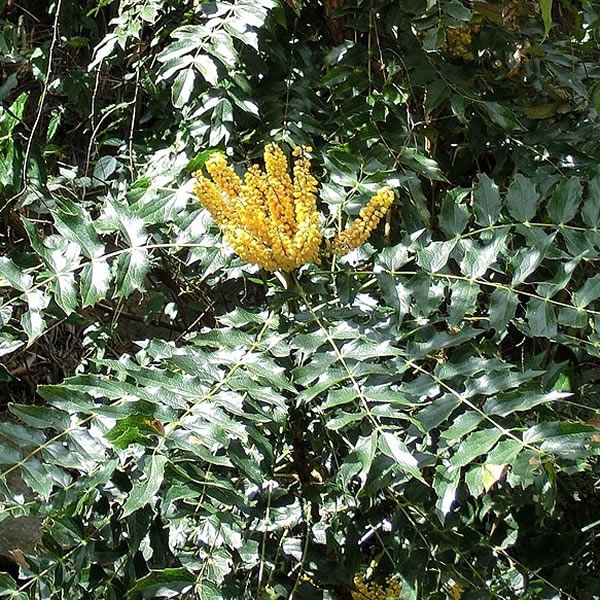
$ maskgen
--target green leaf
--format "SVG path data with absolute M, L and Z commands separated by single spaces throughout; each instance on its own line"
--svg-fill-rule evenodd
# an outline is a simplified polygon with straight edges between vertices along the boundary
M 52 212 L 54 219 L 55 226 L 60 233 L 69 240 L 80 246 L 84 254 L 89 258 L 97 257 L 104 253 L 104 246 L 95 230 L 89 215 L 81 206 L 65 198 L 56 198 L 57 207 Z
M 445 0 L 441 5 L 444 12 L 453 18 L 457 20 L 465 23 L 470 21 L 473 15 L 469 9 L 463 5 L 460 1 L 456 0 Z
M 114 298 L 130 296 L 134 291 L 144 289 L 144 280 L 150 269 L 150 259 L 148 253 L 144 248 L 134 247 L 119 256 L 116 265 L 116 280 Z
M 177 75 L 172 85 L 171 90 L 172 103 L 177 108 L 181 108 L 188 103 L 194 89 L 195 77 L 195 70 L 189 66 L 188 68 L 181 70 Z M 212 60 L 205 56 L 205 59 Z
M 351 413 L 343 411 L 337 411 L 334 418 L 328 418 L 328 419 L 326 424 L 327 428 L 333 431 L 338 431 L 353 423 L 359 422 L 365 418 L 365 413 Z
M 465 383 L 465 392 L 471 395 L 478 394 L 493 395 L 508 389 L 518 387 L 524 383 L 530 381 L 544 373 L 543 371 L 524 370 L 516 371 L 507 369 L 506 366 L 498 370 L 485 371 L 479 374 L 475 377 L 469 378 Z
M 596 258 L 597 255 L 593 249 L 593 244 L 590 244 L 590 234 L 595 233 L 591 231 L 583 232 L 565 228 L 561 230 L 561 235 L 564 240 L 570 254 L 574 256 L 580 255 L 584 255 L 588 258 Z
M 548 393 L 533 393 L 527 389 L 522 391 L 514 392 L 507 394 L 500 394 L 486 400 L 483 409 L 486 414 L 504 417 L 514 412 L 529 410 L 536 406 L 543 404 L 548 404 L 571 396 L 573 394 L 556 391 L 552 391 Z
M 114 427 L 106 433 L 106 437 L 116 448 L 123 449 L 134 443 L 151 446 L 156 445 L 156 436 L 159 430 L 158 426 L 154 423 L 152 419 L 145 415 L 137 414 L 133 415 L 129 415 L 122 419 L 118 420 Z
M 460 262 L 460 267 L 462 272 L 471 279 L 478 279 L 485 274 L 491 265 L 495 263 L 498 255 L 503 250 L 505 240 L 508 234 L 508 230 L 504 229 L 495 231 L 491 242 L 485 246 L 481 246 L 470 240 L 461 240 L 461 245 L 464 250 L 464 254 L 463 258 Z
M 462 321 L 466 314 L 474 314 L 476 307 L 477 301 L 480 290 L 479 286 L 475 282 L 460 280 L 456 280 L 452 285 L 451 290 L 450 307 L 448 319 L 449 324 L 453 327 L 457 327 Z
M 36 447 L 43 445 L 45 440 L 44 433 L 34 428 L 17 423 L 7 422 L 0 422 L 0 438 L 6 440 L 17 447 L 31 446 Z
M 444 283 L 431 277 L 421 273 L 410 281 L 410 287 L 413 293 L 411 309 L 411 313 L 416 317 L 427 317 L 435 311 L 445 299 L 446 295 L 446 287 Z
M 588 193 L 581 210 L 581 214 L 584 222 L 589 228 L 597 228 L 600 224 L 600 176 L 595 176 L 588 182 Z
M 496 124 L 503 130 L 507 132 L 519 131 L 523 131 L 524 127 L 519 121 L 514 112 L 509 108 L 507 104 L 501 104 L 497 102 L 484 102 L 483 107 L 492 121 Z
M 515 459 L 524 448 L 524 444 L 519 440 L 510 438 L 499 441 L 497 445 L 491 450 L 487 456 L 486 462 L 490 464 L 500 465 L 503 464 L 512 464 Z
M 453 394 L 444 394 L 433 400 L 430 405 L 423 408 L 413 417 L 421 426 L 422 430 L 427 432 L 437 427 L 447 419 L 461 403 L 461 400 Z
M 376 455 L 377 447 L 377 435 L 375 431 L 369 435 L 359 437 L 354 447 L 354 452 L 360 463 L 361 469 L 359 475 L 364 484 L 371 468 L 371 466 Z
M 443 201 L 439 217 L 440 228 L 446 233 L 451 236 L 460 235 L 464 230 L 468 223 L 470 216 L 470 212 L 467 206 L 462 202 L 470 193 L 470 189 L 460 188 L 455 188 L 446 194 Z
M 414 148 L 406 146 L 401 149 L 400 162 L 417 172 L 432 180 L 441 181 L 446 181 L 437 163 L 432 159 L 427 157 Z
M 21 595 L 16 593 L 17 588 L 17 584 L 13 578 L 6 573 L 0 572 L 0 593 L 9 595 L 10 599 L 16 598 Z M 25 595 L 22 596 L 26 599 Z
M 205 164 L 212 155 L 220 152 L 219 150 L 212 148 L 202 151 L 197 154 L 191 159 L 186 168 L 186 173 L 191 174 L 202 169 Z
M 233 123 L 233 107 L 230 101 L 226 98 L 222 98 L 218 102 L 213 111 L 211 118 L 208 142 L 209 146 L 217 146 L 228 141 L 230 134 L 230 128 Z
M 78 308 L 77 297 L 77 289 L 74 274 L 72 273 L 67 273 L 58 276 L 53 283 L 52 288 L 54 294 L 54 298 L 56 302 L 68 316 Z
M 58 431 L 64 431 L 68 429 L 70 424 L 70 418 L 64 411 L 57 410 L 53 407 L 26 405 L 10 405 L 10 412 L 18 417 L 20 421 L 33 427 L 41 429 L 52 428 Z
M 171 35 L 175 41 L 168 45 L 158 56 L 158 62 L 165 63 L 174 59 L 178 59 L 182 63 L 186 55 L 194 53 L 203 43 L 203 39 L 209 35 L 209 32 L 204 25 L 188 25 L 178 28 L 173 31 Z M 163 78 L 168 78 L 168 74 L 163 74 Z
M 48 306 L 50 302 L 49 296 L 40 290 L 34 289 L 25 293 L 29 310 L 22 315 L 21 320 L 21 324 L 28 337 L 28 343 L 32 342 L 44 332 L 46 328 L 46 323 L 43 312 Z
M 454 467 L 463 467 L 469 464 L 475 459 L 489 451 L 503 435 L 502 431 L 496 428 L 491 428 L 473 432 L 469 435 L 461 442 L 453 456 L 451 457 L 450 462 Z
M 436 78 L 428 85 L 427 92 L 425 99 L 425 114 L 428 116 L 443 102 L 449 98 L 449 88 L 445 81 L 441 78 Z
M 595 426 L 586 424 L 580 422 L 560 421 L 547 421 L 533 426 L 523 433 L 523 442 L 530 444 L 543 441 L 550 438 L 559 437 L 575 434 L 583 434 L 587 436 L 594 434 L 597 430 Z
M 529 246 L 519 249 L 513 256 L 511 261 L 514 271 L 511 284 L 514 285 L 524 282 L 538 267 L 542 262 L 553 243 L 556 236 L 556 231 L 550 235 L 544 236 L 537 239 L 535 247 Z
M 423 186 L 421 180 L 415 175 L 410 175 L 407 179 L 406 184 L 408 188 L 410 201 L 406 203 L 403 209 L 403 219 L 409 231 L 415 231 L 424 227 L 430 222 L 431 216 L 428 206 L 428 202 L 423 190 Z
M 145 457 L 143 469 L 144 479 L 133 481 L 133 487 L 129 493 L 123 507 L 121 517 L 123 518 L 152 502 L 155 496 L 163 482 L 165 466 L 168 461 L 166 456 L 158 454 L 153 454 L 149 457 Z
M 573 302 L 577 309 L 583 309 L 596 299 L 600 297 L 600 274 L 596 274 L 586 280 L 583 286 L 578 290 L 573 293 Z
M 550 302 L 546 300 L 537 298 L 531 298 L 527 304 L 526 317 L 532 335 L 538 337 L 543 337 L 553 339 L 556 337 L 558 331 L 555 310 L 555 306 Z
M 9 304 L 4 304 L 3 300 L 0 297 L 0 330 L 2 330 L 9 322 L 12 317 L 13 313 L 13 307 Z
M 103 183 L 107 182 L 110 177 L 114 174 L 117 169 L 119 163 L 114 156 L 102 156 L 96 163 L 94 167 L 93 177 L 100 182 Z
M 195 57 L 194 64 L 195 67 L 209 85 L 217 85 L 219 78 L 219 73 L 215 62 L 209 55 L 200 55 Z M 181 96 L 184 96 L 186 91 L 185 88 L 189 88 L 190 94 L 193 89 L 193 81 L 182 84 L 182 92 Z M 181 72 L 179 76 L 181 76 Z
M 393 276 L 386 273 L 376 273 L 377 280 L 384 299 L 394 309 L 396 329 L 400 327 L 404 317 L 410 310 L 411 295 L 411 290 L 400 281 L 396 281 Z
M 395 434 L 388 432 L 382 432 L 379 439 L 379 447 L 384 454 L 394 459 L 402 471 L 424 483 L 425 482 L 420 472 L 416 458 L 411 454 L 406 446 Z
M 433 486 L 437 496 L 436 506 L 441 522 L 444 523 L 446 517 L 450 512 L 456 500 L 456 495 L 460 481 L 461 469 L 449 468 L 441 465 L 436 468 L 434 477 Z
M 571 105 L 567 102 L 545 102 L 529 106 L 523 109 L 523 114 L 528 118 L 534 120 L 541 120 L 548 119 L 557 115 L 565 114 L 572 111 Z
M 110 267 L 104 257 L 92 258 L 90 262 L 86 264 L 82 271 L 80 281 L 80 292 L 83 308 L 94 305 L 106 297 L 112 277 Z
M 555 267 L 555 273 L 551 280 L 539 284 L 536 290 L 538 295 L 542 297 L 552 298 L 557 293 L 568 285 L 571 280 L 572 275 L 575 269 L 586 256 L 587 252 L 574 257 L 570 260 L 561 263 Z
M 453 443 L 457 441 L 478 427 L 478 425 L 483 421 L 483 416 L 476 412 L 472 411 L 467 411 L 455 418 L 452 424 L 446 429 L 441 432 L 441 438 L 450 442 Z
M 398 245 L 385 247 L 377 254 L 376 259 L 375 271 L 379 272 L 382 268 L 389 271 L 393 274 L 406 264 L 410 259 L 406 246 L 402 244 L 396 244 Z
M 63 470 L 47 462 L 43 462 L 35 458 L 29 458 L 21 465 L 21 473 L 24 481 L 29 487 L 33 491 L 46 501 L 48 500 L 54 486 L 65 486 L 70 483 L 71 477 Z
M 473 194 L 473 202 L 476 222 L 482 226 L 487 226 L 496 224 L 500 215 L 501 205 L 501 201 L 498 187 L 493 180 L 489 178 L 486 174 L 482 173 L 478 175 L 478 180 L 474 187 Z
M 528 222 L 535 217 L 537 211 L 538 197 L 535 184 L 530 178 L 526 177 L 521 174 L 517 174 L 510 185 L 505 198 L 505 204 L 510 215 L 516 220 L 520 222 Z
M 505 330 L 508 323 L 514 318 L 519 301 L 517 295 L 508 289 L 499 287 L 494 290 L 490 297 L 489 310 L 490 327 L 494 329 L 498 335 L 502 334 Z
M 588 314 L 585 310 L 568 307 L 563 307 L 559 309 L 558 318 L 558 324 L 565 326 L 580 329 L 584 329 L 588 324 Z
M 539 0 L 540 10 L 541 8 L 542 19 L 544 26 L 544 39 L 546 38 L 552 26 L 552 10 L 553 0 Z
M 590 444 L 593 435 L 597 435 L 597 429 L 592 426 L 580 423 L 562 421 L 560 422 L 546 422 L 533 426 L 523 434 L 523 441 L 528 444 L 539 443 L 541 451 L 550 453 L 570 459 L 576 459 L 590 456 L 593 450 Z
M 575 217 L 582 199 L 582 187 L 579 178 L 574 177 L 561 180 L 556 187 L 547 207 L 548 214 L 554 223 L 561 224 L 567 223 Z
M 21 291 L 27 291 L 33 286 L 33 280 L 32 276 L 26 273 L 23 269 L 18 267 L 10 258 L 3 256 L 0 259 L 0 276 L 8 282 L 14 289 Z M 3 286 L 0 279 L 0 287 L 4 287 Z
M 429 243 L 427 247 L 422 247 L 417 250 L 417 262 L 422 268 L 431 273 L 435 273 L 441 271 L 446 265 L 452 252 L 456 246 L 457 240 L 450 240 L 448 241 L 436 241 Z
M 152 591 L 159 595 L 162 595 L 167 592 L 182 592 L 184 588 L 189 587 L 195 583 L 195 576 L 184 568 L 167 568 L 160 570 L 155 570 L 137 580 L 135 584 L 129 591 L 129 593 L 146 592 Z
M 139 14 L 140 18 L 148 23 L 154 23 L 156 20 L 159 13 L 157 6 L 152 4 L 146 4 L 141 7 Z

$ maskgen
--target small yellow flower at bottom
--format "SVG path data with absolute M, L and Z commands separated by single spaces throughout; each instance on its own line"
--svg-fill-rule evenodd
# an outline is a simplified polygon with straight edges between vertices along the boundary
M 355 590 L 351 592 L 353 600 L 401 600 L 402 589 L 397 577 L 388 577 L 386 580 L 386 588 L 373 581 L 366 582 L 364 574 L 360 573 L 354 576 Z
M 453 600 L 461 600 L 462 597 L 464 592 L 464 588 L 461 584 L 457 583 L 454 583 L 448 587 L 448 592 Z

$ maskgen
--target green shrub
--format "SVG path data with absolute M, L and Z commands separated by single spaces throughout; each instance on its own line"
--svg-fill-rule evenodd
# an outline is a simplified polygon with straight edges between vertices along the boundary
M 1 590 L 15 598 L 357 598 L 357 587 L 377 596 L 387 579 L 402 587 L 402 598 L 592 598 L 598 591 L 595 494 L 598 442 L 596 374 L 599 347 L 600 175 L 596 169 L 598 48 L 592 38 L 598 21 L 597 6 L 540 2 L 540 13 L 511 4 L 440 2 L 277 3 L 272 1 L 78 3 L 56 3 L 47 38 L 24 40 L 9 10 L 3 20 L 4 68 L 11 70 L 18 55 L 31 67 L 31 94 L 5 84 L 0 119 L 3 254 L 0 258 L 0 378 L 8 394 L 19 381 L 18 362 L 30 356 L 30 369 L 54 332 L 75 331 L 77 364 L 60 359 L 58 333 L 48 351 L 61 372 L 37 387 L 36 402 L 10 403 L 11 420 L 0 422 L 2 517 L 32 515 L 44 518 L 42 546 L 28 557 L 19 582 L 1 576 Z M 355 219 L 369 198 L 386 184 L 396 191 L 396 201 L 367 243 L 343 257 L 328 255 L 287 275 L 269 273 L 236 257 L 193 194 L 192 176 L 218 147 L 241 171 L 270 143 L 313 146 L 323 230 L 328 239 Z M 32 494 L 15 496 L 5 481 L 17 471 Z M 64 64 L 73 47 L 81 48 L 72 64 Z M 67 100 L 74 88 L 87 92 Z

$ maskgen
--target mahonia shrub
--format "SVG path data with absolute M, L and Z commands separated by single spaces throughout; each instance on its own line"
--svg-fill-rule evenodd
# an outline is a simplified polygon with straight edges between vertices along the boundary
M 17 599 L 66 597 L 105 600 L 154 598 L 343 600 L 367 597 L 421 600 L 504 598 L 590 600 L 598 595 L 598 369 L 600 358 L 600 199 L 598 9 L 595 3 L 466 2 L 214 0 L 167 0 L 38 3 L 27 1 L 1 3 L 3 85 L 0 112 L 0 406 L 0 527 L 37 528 L 28 546 L 0 532 L 0 554 L 12 555 L 11 574 L 0 572 L 0 595 Z

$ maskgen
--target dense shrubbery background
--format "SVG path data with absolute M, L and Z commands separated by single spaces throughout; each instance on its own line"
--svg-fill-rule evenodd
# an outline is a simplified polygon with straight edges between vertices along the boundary
M 140 0 L 81 2 L 59 0 L 49 3 L 1 1 L 0 60 L 0 387 L 6 415 L 0 424 L 1 518 L 36 516 L 43 524 L 40 544 L 21 559 L 20 580 L 0 575 L 2 592 L 13 598 L 361 598 L 353 582 L 400 581 L 403 599 L 448 598 L 595 598 L 600 594 L 597 473 L 600 347 L 599 3 L 562 0 L 487 2 L 234 0 L 217 2 Z M 303 267 L 291 278 L 278 277 L 238 260 L 192 194 L 191 176 L 217 148 L 243 169 L 271 142 L 312 145 L 324 228 L 331 234 L 353 218 L 375 190 L 387 183 L 396 190 L 396 204 L 370 242 L 348 256 Z M 20 475 L 30 493 L 15 490 L 15 475 Z

